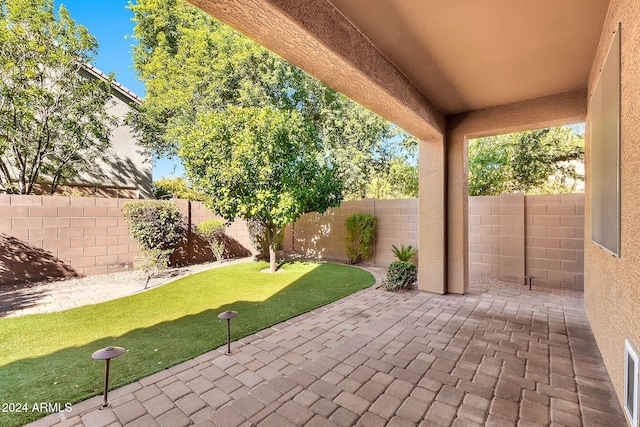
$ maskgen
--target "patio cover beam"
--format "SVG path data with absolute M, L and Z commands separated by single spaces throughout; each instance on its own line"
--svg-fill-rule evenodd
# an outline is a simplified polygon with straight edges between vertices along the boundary
M 368 39 L 326 0 L 187 0 L 191 3 L 301 68 L 310 74 L 424 141 L 438 139 L 444 134 L 445 117 Z

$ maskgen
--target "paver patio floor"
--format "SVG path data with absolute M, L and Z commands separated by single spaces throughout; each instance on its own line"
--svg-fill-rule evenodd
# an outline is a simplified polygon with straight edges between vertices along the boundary
M 105 426 L 278 426 L 424 426 L 443 425 L 532 426 L 536 425 L 591 426 L 601 425 L 626 426 L 623 415 L 586 319 L 581 299 L 520 290 L 491 288 L 486 292 L 466 295 L 396 294 L 371 288 L 233 343 L 231 356 L 225 355 L 226 346 L 108 393 L 111 406 L 101 411 L 102 395 L 73 406 L 72 412 L 53 414 L 32 424 L 36 426 L 66 425 Z M 117 358 L 111 368 L 118 369 Z

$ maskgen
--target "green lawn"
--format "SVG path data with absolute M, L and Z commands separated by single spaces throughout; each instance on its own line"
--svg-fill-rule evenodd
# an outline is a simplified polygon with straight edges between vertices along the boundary
M 372 275 L 360 269 L 344 265 L 309 263 L 284 264 L 285 271 L 274 274 L 259 273 L 267 263 L 243 263 L 210 270 L 186 277 L 152 290 L 112 301 L 56 313 L 0 319 L 0 403 L 26 403 L 29 409 L 36 403 L 74 403 L 103 392 L 104 362 L 90 359 L 93 352 L 109 345 L 124 347 L 128 352 L 111 362 L 110 388 L 121 386 L 221 346 L 226 343 L 226 322 L 218 320 L 217 315 L 228 309 L 237 311 L 240 315 L 232 321 L 232 339 L 235 340 L 368 287 L 375 281 Z M 0 412 L 0 426 L 19 425 L 44 415 L 30 412 L 15 414 Z

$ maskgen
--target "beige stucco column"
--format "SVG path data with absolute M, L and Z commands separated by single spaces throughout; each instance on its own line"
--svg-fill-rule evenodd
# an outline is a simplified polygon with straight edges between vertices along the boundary
M 447 170 L 446 177 L 447 199 L 447 226 L 446 230 L 447 242 L 447 262 L 446 266 L 447 282 L 447 293 L 464 294 L 468 289 L 468 185 L 467 136 L 458 134 L 451 138 L 449 134 L 445 145 L 446 151 Z
M 446 279 L 446 265 L 447 261 L 446 248 L 446 180 L 445 176 L 446 166 L 446 156 L 443 136 L 420 142 L 420 162 L 419 167 L 420 173 L 419 228 L 419 290 L 442 294 L 447 292 Z

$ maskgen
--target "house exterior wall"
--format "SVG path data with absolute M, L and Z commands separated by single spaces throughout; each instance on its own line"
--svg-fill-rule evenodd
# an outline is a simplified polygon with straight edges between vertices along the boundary
M 617 25 L 621 22 L 621 126 L 620 130 L 621 178 L 621 256 L 617 259 L 591 242 L 591 196 L 589 115 L 587 119 L 587 128 L 585 145 L 586 159 L 585 225 L 585 310 L 601 353 L 619 400 L 623 403 L 624 359 L 624 340 L 628 337 L 636 347 L 640 347 L 640 274 L 640 173 L 640 147 L 637 140 L 640 133 L 640 92 L 638 85 L 640 78 L 640 3 L 635 0 L 612 0 L 590 76 L 588 91 L 590 95 L 594 92 L 599 74 L 612 41 Z
M 130 112 L 132 99 L 114 88 L 110 104 L 107 109 L 108 113 L 117 117 L 118 125 L 112 129 L 111 146 L 107 160 L 96 162 L 95 167 L 88 173 L 80 175 L 74 182 L 67 183 L 72 187 L 77 186 L 94 186 L 98 188 L 117 188 L 137 191 L 137 196 L 141 198 L 150 198 L 152 194 L 152 166 L 150 155 L 140 153 L 140 148 L 137 144 L 137 140 L 131 127 L 124 122 Z M 97 195 L 105 195 L 101 191 L 96 190 Z
M 556 195 L 551 194 L 539 195 L 507 194 L 499 196 L 482 196 L 469 198 L 469 236 L 470 250 L 469 257 L 470 275 L 483 276 L 522 283 L 525 276 L 534 276 L 534 286 L 540 286 L 583 291 L 584 251 L 584 193 Z
M 137 139 L 131 126 L 126 123 L 127 117 L 132 110 L 132 104 L 140 102 L 140 98 L 114 80 L 111 84 L 112 95 L 106 106 L 107 113 L 116 118 L 117 124 L 111 128 L 110 142 L 111 146 L 106 154 L 107 158 L 103 160 L 97 160 L 89 171 L 83 172 L 69 182 L 59 185 L 56 190 L 56 194 L 77 196 L 98 197 L 133 198 L 152 198 L 152 166 L 150 153 L 141 153 L 141 147 L 137 145 Z M 107 76 L 89 64 L 85 64 L 84 68 L 79 71 L 81 76 L 87 79 L 93 79 L 108 80 Z M 51 179 L 45 177 L 42 182 L 35 183 L 32 195 L 50 194 L 51 188 Z

